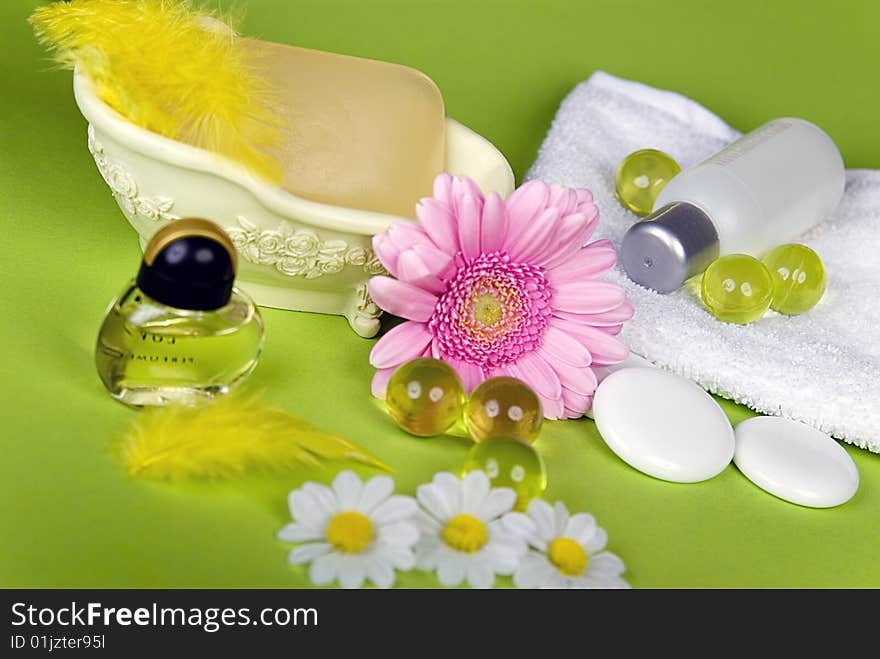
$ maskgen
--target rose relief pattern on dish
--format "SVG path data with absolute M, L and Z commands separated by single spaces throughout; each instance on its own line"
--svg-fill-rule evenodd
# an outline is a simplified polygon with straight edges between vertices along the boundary
M 126 212 L 130 215 L 135 215 L 155 221 L 168 221 L 177 220 L 181 217 L 172 213 L 174 203 L 173 199 L 163 196 L 148 197 L 140 194 L 137 183 L 129 171 L 123 166 L 107 157 L 102 143 L 96 138 L 93 127 L 89 124 L 88 131 L 88 147 L 104 180 L 111 189 L 113 195 Z
M 243 259 L 256 264 L 273 266 L 283 274 L 295 277 L 300 276 L 309 279 L 340 273 L 347 265 L 362 267 L 367 274 L 374 275 L 386 272 L 380 261 L 369 247 L 349 244 L 341 240 L 322 240 L 314 230 L 296 228 L 288 222 L 282 221 L 277 229 L 262 230 L 243 216 L 236 216 L 239 226 L 225 228 Z

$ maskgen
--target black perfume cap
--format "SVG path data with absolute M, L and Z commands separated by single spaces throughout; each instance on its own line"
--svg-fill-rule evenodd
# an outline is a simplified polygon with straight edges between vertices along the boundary
M 219 226 L 207 220 L 195 218 L 187 218 L 172 222 L 156 232 L 145 248 L 143 260 L 137 278 L 137 285 L 147 296 L 165 305 L 181 309 L 198 310 L 212 310 L 225 306 L 229 301 L 232 293 L 237 263 L 237 254 L 231 239 Z

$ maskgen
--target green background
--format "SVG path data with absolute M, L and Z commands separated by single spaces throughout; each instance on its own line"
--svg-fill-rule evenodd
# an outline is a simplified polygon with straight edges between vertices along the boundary
M 137 414 L 107 397 L 93 369 L 93 341 L 107 303 L 134 273 L 140 259 L 137 244 L 86 149 L 86 125 L 73 103 L 70 72 L 52 71 L 24 19 L 39 2 L 5 0 L 0 5 L 0 267 L 3 293 L 0 459 L 0 585 L 9 586 L 153 587 L 306 586 L 306 570 L 285 565 L 286 548 L 273 535 L 288 519 L 284 495 L 307 476 L 301 473 L 222 484 L 184 487 L 129 480 L 106 446 Z M 849 167 L 880 167 L 877 123 L 880 4 L 865 2 L 656 2 L 648 0 L 497 2 L 461 0 L 430 2 L 249 0 L 244 32 L 265 39 L 409 64 L 429 74 L 444 92 L 448 113 L 489 138 L 508 156 L 519 180 L 533 160 L 560 100 L 569 89 L 598 69 L 690 95 L 744 131 L 779 115 L 801 115 L 823 126 L 838 143 Z M 635 587 L 753 586 L 880 586 L 877 539 L 880 535 L 880 457 L 848 447 L 861 473 L 861 487 L 854 499 L 840 509 L 814 510 L 791 505 L 762 492 L 732 467 L 706 483 L 682 486 L 648 478 L 623 464 L 603 444 L 590 420 L 548 423 L 536 445 L 548 464 L 549 500 L 562 499 L 574 510 L 591 511 L 610 534 L 609 548 L 624 558 Z M 251 380 L 270 400 L 326 429 L 358 441 L 395 467 L 399 490 L 408 494 L 439 470 L 456 470 L 464 460 L 468 444 L 453 437 L 419 441 L 400 432 L 369 395 L 371 341 L 358 338 L 342 318 L 266 310 L 267 340 L 263 359 Z M 398 577 L 402 586 L 437 585 L 432 576 L 415 571 Z M 749 415 L 745 409 L 724 404 L 734 421 Z M 336 466 L 311 477 L 331 479 Z

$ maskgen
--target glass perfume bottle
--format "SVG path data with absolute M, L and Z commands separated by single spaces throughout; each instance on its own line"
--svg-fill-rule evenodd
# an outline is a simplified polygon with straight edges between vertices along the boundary
M 95 357 L 97 370 L 105 386 L 113 397 L 127 404 L 137 406 L 176 403 L 190 404 L 225 393 L 248 376 L 257 364 L 263 342 L 263 323 L 257 307 L 248 296 L 233 286 L 237 261 L 236 251 L 229 237 L 220 227 L 206 220 L 192 218 L 174 221 L 158 231 L 147 244 L 139 273 L 111 303 L 98 336 Z

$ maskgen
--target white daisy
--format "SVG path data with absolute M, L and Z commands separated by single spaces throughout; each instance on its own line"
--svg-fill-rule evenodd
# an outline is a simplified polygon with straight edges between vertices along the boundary
M 353 471 L 342 471 L 335 478 L 331 487 L 309 481 L 299 489 L 289 492 L 288 501 L 293 521 L 278 532 L 279 539 L 289 542 L 306 542 L 290 552 L 287 560 L 292 564 L 311 563 L 309 575 L 313 585 L 327 585 L 337 579 L 343 588 L 359 588 L 367 578 L 380 588 L 393 586 L 396 570 L 409 570 L 416 564 L 412 548 L 419 536 L 412 518 L 418 506 L 412 497 L 392 494 L 395 484 L 389 476 L 377 476 L 364 483 Z
M 506 514 L 502 521 L 507 530 L 517 535 L 530 545 L 530 550 L 520 563 L 514 575 L 514 583 L 521 588 L 630 588 L 629 584 L 619 576 L 625 572 L 625 565 L 621 559 L 612 553 L 603 550 L 607 542 L 607 533 L 595 521 L 592 515 L 581 513 L 571 516 L 564 503 L 557 502 L 554 510 L 546 501 L 536 499 L 530 502 L 526 514 L 515 512 Z
M 431 483 L 417 487 L 417 498 L 421 507 L 415 518 L 422 534 L 415 548 L 417 564 L 421 569 L 436 570 L 438 580 L 445 586 L 456 586 L 466 580 L 472 587 L 487 588 L 493 585 L 496 574 L 511 575 L 527 549 L 525 540 L 505 530 L 500 519 L 501 515 L 512 510 L 517 496 L 511 488 L 490 488 L 489 478 L 481 471 L 471 471 L 462 480 L 447 472 L 436 473 Z

